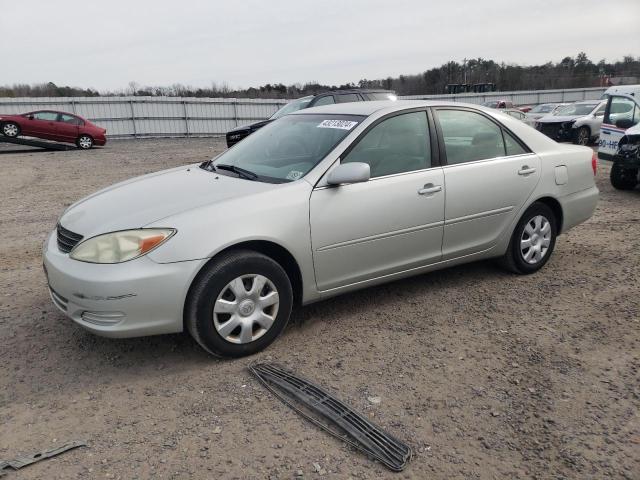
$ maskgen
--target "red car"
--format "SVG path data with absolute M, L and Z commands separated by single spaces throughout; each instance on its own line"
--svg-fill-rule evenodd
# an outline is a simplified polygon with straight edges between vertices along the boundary
M 44 110 L 17 115 L 0 115 L 0 128 L 3 135 L 7 137 L 16 137 L 21 135 L 75 144 L 82 149 L 89 149 L 96 145 L 101 146 L 106 144 L 106 129 L 97 126 L 82 117 L 69 113 Z

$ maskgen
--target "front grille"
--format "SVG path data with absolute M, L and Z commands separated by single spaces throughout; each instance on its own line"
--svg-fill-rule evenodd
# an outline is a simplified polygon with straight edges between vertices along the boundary
M 60 251 L 64 253 L 69 253 L 83 238 L 83 236 L 70 231 L 58 224 L 57 227 L 57 240 L 58 246 Z
M 559 136 L 559 133 L 562 127 L 562 123 L 539 123 L 539 131 L 548 136 L 555 139 Z

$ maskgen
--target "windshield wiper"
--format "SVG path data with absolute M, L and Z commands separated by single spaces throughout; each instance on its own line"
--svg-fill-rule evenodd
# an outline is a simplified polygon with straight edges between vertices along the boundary
M 211 159 L 203 162 L 198 166 L 201 168 L 210 171 L 215 172 L 216 168 L 213 164 L 213 159 Z
M 250 180 L 258 180 L 258 175 L 250 171 L 234 165 L 218 164 L 214 166 L 216 169 L 232 171 L 241 177 Z

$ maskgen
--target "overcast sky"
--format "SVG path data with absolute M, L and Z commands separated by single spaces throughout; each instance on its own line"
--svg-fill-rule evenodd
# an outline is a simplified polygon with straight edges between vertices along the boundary
M 0 0 L 0 84 L 53 82 L 57 84 L 104 90 L 125 88 L 131 80 L 143 85 L 170 85 L 176 83 L 197 86 L 226 82 L 234 88 L 281 82 L 287 84 L 310 81 L 332 84 L 417 73 L 451 60 L 480 57 L 525 65 L 557 60 L 584 50 L 592 61 L 621 59 L 625 54 L 640 55 L 640 0 L 328 0 L 208 0 L 104 0 Z

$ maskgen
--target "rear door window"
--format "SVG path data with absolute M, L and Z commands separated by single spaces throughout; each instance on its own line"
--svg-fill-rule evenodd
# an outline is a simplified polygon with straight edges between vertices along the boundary
M 489 119 L 477 113 L 463 110 L 437 110 L 437 116 L 444 140 L 447 162 L 450 165 L 487 159 L 505 156 L 506 152 L 501 128 Z
M 507 131 L 503 130 L 504 142 L 505 140 L 506 155 L 510 156 L 513 155 L 520 155 L 528 153 L 528 151 L 524 149 L 520 143 Z
M 59 121 L 66 124 L 79 126 L 83 124 L 83 122 L 77 117 L 71 115 L 65 114 L 60 114 L 58 121 Z

